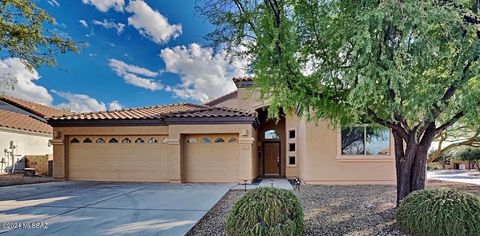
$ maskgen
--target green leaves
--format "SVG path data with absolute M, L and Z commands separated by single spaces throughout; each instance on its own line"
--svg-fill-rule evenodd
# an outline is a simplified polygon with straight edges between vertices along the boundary
M 250 191 L 235 204 L 230 213 L 227 219 L 226 226 L 227 235 L 302 235 L 304 227 L 303 214 L 302 208 L 300 202 L 292 191 L 267 187 L 262 187 Z
M 240 53 L 244 57 L 252 58 L 252 71 L 255 75 L 255 84 L 265 99 L 269 99 L 272 113 L 282 106 L 286 110 L 300 107 L 304 115 L 313 119 L 326 118 L 338 125 L 349 125 L 357 122 L 371 110 L 382 120 L 397 125 L 404 121 L 410 127 L 433 121 L 439 126 L 450 120 L 454 114 L 463 111 L 467 117 L 477 114 L 480 101 L 480 91 L 471 88 L 479 84 L 479 62 L 480 46 L 479 35 L 480 25 L 465 21 L 466 16 L 479 19 L 480 15 L 474 9 L 474 0 L 456 1 L 407 1 L 335 0 L 331 1 L 315 0 L 291 0 L 237 1 L 220 0 L 211 2 L 218 8 L 203 8 L 203 12 L 217 28 L 215 42 L 229 48 L 235 47 L 239 42 L 254 41 L 246 52 Z M 446 93 L 451 86 L 455 90 L 453 95 L 444 100 Z M 219 17 L 229 15 L 228 19 Z
M 480 235 L 480 225 L 477 224 L 480 222 L 480 198 L 471 194 L 461 192 L 451 189 L 428 189 L 413 192 L 402 201 L 396 211 L 396 218 L 399 228 L 405 233 L 415 235 L 434 235 L 443 236 Z
M 53 17 L 49 16 L 46 11 L 38 7 L 34 1 L 24 0 L 2 0 L 0 3 L 0 50 L 9 57 L 19 57 L 25 65 L 30 69 L 45 64 L 51 66 L 56 65 L 55 56 L 57 53 L 78 52 L 78 45 L 72 39 L 60 37 L 57 32 L 47 29 L 51 26 L 54 26 L 56 23 Z

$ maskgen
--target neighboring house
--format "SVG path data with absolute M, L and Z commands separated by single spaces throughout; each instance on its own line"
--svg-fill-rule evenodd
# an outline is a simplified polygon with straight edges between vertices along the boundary
M 367 126 L 360 126 L 349 129 L 336 129 L 324 120 L 314 123 L 305 121 L 288 112 L 277 121 L 268 118 L 266 109 L 269 105 L 258 100 L 258 93 L 249 88 L 252 84 L 252 78 L 233 78 L 238 90 L 202 105 L 186 104 L 177 104 L 109 111 L 73 114 L 50 118 L 48 123 L 54 127 L 54 138 L 51 143 L 54 147 L 54 177 L 73 180 L 120 181 L 186 182 L 250 182 L 259 177 L 299 177 L 308 184 L 395 184 L 395 163 L 392 151 L 392 139 L 389 130 L 373 129 Z
M 61 110 L 28 101 L 0 94 L 0 173 L 10 172 L 11 169 L 20 170 L 25 167 L 25 155 L 44 155 L 53 153 L 52 147 L 48 141 L 52 138 L 53 128 L 46 123 L 46 118 L 55 115 L 63 115 L 68 113 Z
M 469 169 L 467 170 L 476 169 L 476 163 L 467 161 L 457 160 L 449 160 L 445 162 L 445 169 L 458 169 L 462 170 Z

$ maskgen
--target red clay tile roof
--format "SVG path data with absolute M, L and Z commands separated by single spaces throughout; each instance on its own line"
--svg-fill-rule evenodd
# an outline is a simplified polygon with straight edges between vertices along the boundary
M 185 103 L 175 104 L 156 106 L 136 108 L 124 109 L 120 110 L 104 111 L 97 112 L 79 113 L 75 113 L 67 115 L 51 117 L 50 120 L 122 120 L 145 119 L 156 119 L 161 118 L 166 115 L 171 113 L 192 111 L 200 108 L 204 108 L 205 106 L 198 105 Z
M 28 131 L 34 132 L 45 133 L 49 133 L 49 134 L 53 132 L 53 128 L 47 124 L 31 117 L 18 113 L 4 110 L 0 110 L 0 127 L 3 127 Z
M 65 111 L 48 106 L 36 103 L 21 99 L 9 96 L 3 95 L 0 94 L 0 100 L 2 100 L 13 105 L 28 111 L 43 118 L 47 118 L 53 116 L 60 116 L 65 115 L 70 113 Z
M 216 98 L 204 104 L 205 105 L 210 106 L 214 106 L 218 104 L 228 100 L 230 99 L 237 98 L 238 96 L 238 90 L 235 90 L 235 91 L 228 93 L 222 96 Z
M 253 77 L 250 77 L 245 76 L 241 77 L 234 77 L 231 79 L 235 82 L 249 81 L 253 81 Z
M 168 114 L 167 117 L 184 118 L 204 118 L 209 117 L 207 118 L 214 117 L 256 117 L 256 113 L 239 109 L 226 107 L 206 107 L 192 111 L 180 112 Z
M 76 113 L 69 115 L 54 117 L 52 117 L 48 120 L 55 120 L 59 121 L 64 120 L 134 120 L 170 118 L 184 118 L 188 117 L 193 118 L 218 117 L 255 117 L 257 113 L 233 108 L 221 107 L 215 107 L 183 103 L 181 104 L 175 104 L 159 106 L 126 109 L 118 110 L 83 113 Z

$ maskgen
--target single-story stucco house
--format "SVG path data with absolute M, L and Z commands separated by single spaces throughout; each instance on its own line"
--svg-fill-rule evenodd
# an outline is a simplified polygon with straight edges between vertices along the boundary
M 46 118 L 50 116 L 60 116 L 68 113 L 62 110 L 10 96 L 0 94 L 0 173 L 10 172 L 12 170 L 22 170 L 26 165 L 25 156 L 30 155 L 46 155 L 54 153 L 49 141 L 52 138 L 53 128 L 46 123 Z
M 266 104 L 258 99 L 258 93 L 249 88 L 254 83 L 250 77 L 233 78 L 238 89 L 203 105 L 187 104 L 179 104 L 65 115 L 52 118 L 47 122 L 55 128 L 52 141 L 54 152 L 54 177 L 71 180 L 116 181 L 183 182 L 251 182 L 258 177 L 299 177 L 308 184 L 395 184 L 395 166 L 390 130 L 372 129 L 368 126 L 360 126 L 349 129 L 335 129 L 325 120 L 314 123 L 308 122 L 290 113 L 282 114 L 278 122 L 267 118 Z

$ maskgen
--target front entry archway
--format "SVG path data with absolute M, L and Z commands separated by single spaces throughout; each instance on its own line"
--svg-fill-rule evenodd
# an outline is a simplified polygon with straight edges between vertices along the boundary
M 269 118 L 267 109 L 257 109 L 259 123 L 258 134 L 258 175 L 268 177 L 284 177 L 286 170 L 286 146 L 285 142 L 286 138 L 286 121 L 284 113 L 280 112 L 278 119 Z

